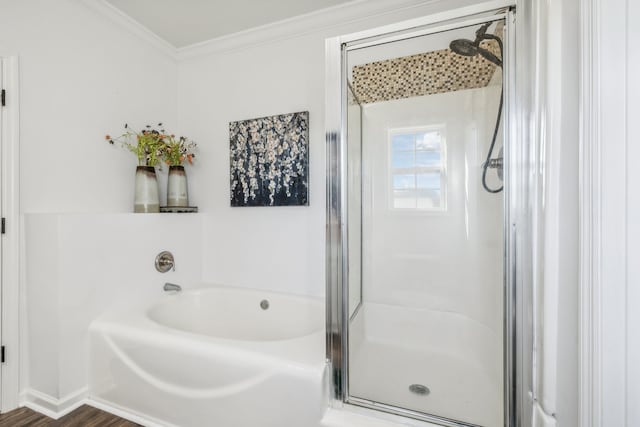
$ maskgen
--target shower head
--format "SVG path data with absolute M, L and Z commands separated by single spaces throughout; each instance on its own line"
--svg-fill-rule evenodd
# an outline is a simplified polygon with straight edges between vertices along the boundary
M 464 39 L 458 39 L 452 41 L 449 46 L 451 50 L 457 54 L 470 57 L 474 56 L 478 54 L 479 47 L 475 43 L 470 40 Z
M 476 32 L 476 39 L 473 41 L 466 39 L 457 39 L 452 41 L 449 46 L 454 53 L 464 56 L 471 57 L 479 55 L 498 66 L 502 67 L 502 60 L 488 50 L 480 46 L 481 41 L 486 40 L 495 40 L 498 44 L 502 53 L 502 42 L 500 38 L 491 34 L 486 34 L 486 32 L 491 23 L 487 23 L 480 27 Z

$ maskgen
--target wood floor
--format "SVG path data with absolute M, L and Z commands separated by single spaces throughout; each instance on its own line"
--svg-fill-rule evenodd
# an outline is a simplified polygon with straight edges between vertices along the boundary
M 84 405 L 57 420 L 52 419 L 30 409 L 23 407 L 4 414 L 0 414 L 0 427 L 105 427 L 137 427 L 139 425 L 106 412 L 86 405 Z

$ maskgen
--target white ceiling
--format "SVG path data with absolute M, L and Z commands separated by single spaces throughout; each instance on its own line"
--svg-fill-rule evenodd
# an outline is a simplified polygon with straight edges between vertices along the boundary
M 333 6 L 349 2 L 354 0 L 105 0 L 109 3 L 137 21 L 159 36 L 178 48 L 259 26 L 265 25 Z

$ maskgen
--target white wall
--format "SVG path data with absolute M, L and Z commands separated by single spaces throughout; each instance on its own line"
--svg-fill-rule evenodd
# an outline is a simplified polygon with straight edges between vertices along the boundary
M 122 228 L 117 242 L 101 231 L 87 236 L 64 237 L 76 227 L 107 227 L 109 216 L 63 216 L 59 212 L 118 213 L 131 212 L 134 159 L 131 154 L 106 145 L 103 133 L 116 133 L 125 122 L 139 126 L 159 120 L 200 142 L 198 164 L 189 171 L 191 201 L 202 209 L 196 224 L 184 219 L 191 234 L 168 234 L 189 248 L 186 257 L 202 255 L 202 267 L 194 266 L 206 281 L 316 295 L 324 295 L 325 157 L 324 142 L 324 38 L 476 3 L 472 0 L 425 2 L 417 7 L 393 9 L 374 17 L 356 16 L 347 22 L 336 15 L 334 23 L 295 30 L 293 37 L 277 26 L 268 31 L 279 35 L 250 43 L 230 43 L 232 47 L 186 54 L 178 65 L 172 57 L 77 1 L 0 0 L 0 53 L 21 56 L 21 212 L 52 215 L 27 217 L 27 224 L 41 224 L 27 229 L 27 289 L 34 328 L 28 339 L 34 345 L 47 343 L 46 334 L 60 334 L 64 316 L 47 324 L 54 314 L 66 309 L 63 303 L 48 304 L 46 299 L 77 293 L 93 275 L 87 269 L 82 277 L 71 272 L 75 256 L 98 270 L 101 260 L 95 242 L 115 254 L 131 242 L 152 236 L 163 227 L 182 225 L 183 218 L 173 217 L 148 222 L 129 214 L 115 220 Z M 286 208 L 229 208 L 228 122 L 236 120 L 301 110 L 310 110 L 310 206 Z M 84 351 L 80 328 L 74 338 L 79 353 L 52 355 L 53 370 L 38 373 L 36 357 L 47 357 L 47 352 L 33 353 L 30 385 L 59 398 L 82 383 L 80 376 L 65 377 L 70 368 L 59 361 L 64 357 L 75 358 Z M 154 289 L 161 277 L 150 279 L 152 264 L 144 264 L 155 255 L 156 247 L 131 245 L 131 251 L 123 251 L 113 272 L 127 278 L 145 280 L 145 289 Z M 117 276 L 106 275 L 96 282 L 96 289 L 117 301 L 122 294 L 108 292 Z M 104 306 L 92 305 L 92 295 L 75 301 L 86 304 L 95 316 Z M 574 390 L 575 375 L 569 370 L 564 381 L 563 391 Z M 571 288 L 563 298 L 570 313 L 576 312 Z M 570 315 L 565 330 L 566 343 L 574 338 Z M 81 327 L 91 315 L 85 311 L 73 327 Z M 48 382 L 62 371 L 65 378 L 58 385 Z M 140 266 L 127 264 L 128 255 L 140 260 Z M 575 18 L 562 13 L 559 26 Z M 567 364 L 573 359 L 569 344 L 564 359 Z M 629 219 L 637 213 L 631 197 Z M 367 1 L 350 8 L 367 10 Z M 561 55 L 562 61 L 573 62 L 571 55 Z M 635 278 L 632 264 L 627 266 L 630 276 Z M 571 111 L 572 105 L 562 105 L 563 111 Z M 47 281 L 48 272 L 59 279 Z M 52 252 L 60 263 L 51 263 Z M 628 356 L 633 356 L 635 347 L 630 346 Z M 628 250 L 636 250 L 632 239 Z M 520 10 L 532 11 L 521 3 Z
M 325 294 L 324 267 L 325 231 L 324 40 L 328 37 L 345 34 L 427 14 L 475 3 L 471 1 L 441 2 L 426 2 L 419 7 L 394 11 L 371 18 L 361 16 L 346 24 L 331 25 L 315 30 L 297 30 L 296 36 L 284 36 L 268 41 L 257 40 L 233 49 L 211 47 L 212 53 L 193 56 L 187 52 L 179 65 L 178 88 L 179 99 L 178 110 L 180 127 L 200 142 L 201 164 L 190 175 L 194 202 L 212 216 L 204 226 L 203 278 L 207 281 L 320 296 Z M 231 208 L 229 202 L 229 158 L 228 123 L 233 121 L 302 110 L 310 111 L 310 158 L 309 207 L 263 208 Z M 334 21 L 339 22 L 341 18 L 337 13 Z
M 635 131 L 635 118 L 640 117 L 640 84 L 637 79 L 631 78 L 627 80 L 628 119 L 626 124 L 627 138 L 627 165 L 629 172 L 628 183 L 640 183 L 640 169 L 635 166 L 634 161 L 640 157 L 640 150 L 633 138 Z M 640 195 L 638 191 L 628 191 L 627 218 L 631 218 L 627 231 L 629 236 L 628 240 L 629 260 L 640 260 Z M 626 325 L 640 325 L 640 312 L 634 308 L 640 306 L 640 265 L 636 262 L 630 261 L 627 267 L 628 305 Z M 640 368 L 637 363 L 630 362 L 628 368 L 627 422 L 629 426 L 640 424 L 640 407 L 636 404 L 640 399 Z M 627 30 L 627 56 L 626 72 L 628 76 L 638 76 L 640 72 L 640 56 L 637 49 L 631 47 L 640 44 L 640 27 L 628 25 Z M 636 328 L 632 326 L 627 329 L 627 361 L 640 361 L 640 334 Z M 640 8 L 638 4 L 633 2 L 627 2 L 628 23 L 640 21 Z
M 627 193 L 627 217 L 629 221 L 627 230 L 628 236 L 628 258 L 631 262 L 627 266 L 627 314 L 626 325 L 635 325 L 627 328 L 627 360 L 632 362 L 628 363 L 627 418 L 628 426 L 640 425 L 640 406 L 636 404 L 640 399 L 640 366 L 632 361 L 640 361 L 640 334 L 636 328 L 640 323 L 640 311 L 636 309 L 640 304 L 640 264 L 632 260 L 640 260 L 640 192 L 628 188 Z M 627 167 L 629 171 L 628 183 L 640 183 L 640 168 L 635 167 L 635 160 L 640 158 L 640 148 L 633 137 L 636 131 L 635 126 L 635 119 L 640 117 L 640 83 L 637 78 L 628 78 L 626 94 L 628 105 L 626 126 L 627 142 Z M 640 28 L 636 25 L 627 25 L 627 53 L 626 70 L 627 76 L 640 76 L 640 53 L 632 46 L 637 46 L 640 42 Z M 639 4 L 628 1 L 626 10 L 628 17 L 627 23 L 640 21 L 640 9 Z
M 153 273 L 153 258 L 158 250 L 149 238 L 155 233 L 166 238 L 164 248 L 188 239 L 189 255 L 180 255 L 179 262 L 196 259 L 195 274 L 200 277 L 200 240 L 199 221 L 194 222 L 198 229 L 183 234 L 171 228 L 182 223 L 175 215 L 163 219 L 169 223 L 150 222 L 148 217 L 57 216 L 57 213 L 131 212 L 136 159 L 130 152 L 108 145 L 104 139 L 106 133 L 117 134 L 126 122 L 138 126 L 162 121 L 173 127 L 177 122 L 177 66 L 174 56 L 132 33 L 85 2 L 69 0 L 51 1 L 24 0 L 19 2 L 0 0 L 0 55 L 17 55 L 20 62 L 20 213 L 37 213 L 36 218 L 27 216 L 24 222 L 25 229 L 22 288 L 23 321 L 21 388 L 33 390 L 55 400 L 77 391 L 85 384 L 86 344 L 86 326 L 108 303 L 128 298 L 138 285 L 137 269 Z M 155 278 L 154 288 L 161 289 L 163 278 Z M 134 287 L 122 293 L 122 287 Z M 11 103 L 13 93 L 6 96 Z
M 534 373 L 535 425 L 573 426 L 578 424 L 578 283 L 579 224 L 578 213 L 578 150 L 579 132 L 578 123 L 579 81 L 576 77 L 578 73 L 578 1 L 542 2 L 535 12 L 527 16 L 534 20 L 540 34 L 532 41 L 530 54 L 535 56 L 534 63 L 540 64 L 531 75 L 534 80 L 537 102 L 534 129 L 539 139 L 539 173 L 544 179 L 539 188 L 540 213 L 539 270 L 536 274 L 535 340 Z
M 596 54 L 591 71 L 597 80 L 590 86 L 598 132 L 585 141 L 592 143 L 599 157 L 594 158 L 593 170 L 600 180 L 597 187 L 592 187 L 595 196 L 593 210 L 599 214 L 599 229 L 593 228 L 598 277 L 591 278 L 598 287 L 594 305 L 585 307 L 593 317 L 593 332 L 585 328 L 585 333 L 592 333 L 594 338 L 591 350 L 596 370 L 591 372 L 596 388 L 583 412 L 592 414 L 594 426 L 623 426 L 628 427 L 640 425 L 640 369 L 637 364 L 640 359 L 640 265 L 640 199 L 637 186 L 640 181 L 640 171 L 636 162 L 640 155 L 636 126 L 640 113 L 640 86 L 637 80 L 640 70 L 640 58 L 637 47 L 640 42 L 640 29 L 636 23 L 640 17 L 640 8 L 636 1 L 617 1 L 585 1 L 585 8 L 594 7 L 597 14 L 597 27 L 589 21 L 583 24 L 593 32 L 592 39 L 585 42 L 585 50 Z
M 175 60 L 143 40 L 133 35 L 82 2 L 71 0 L 48 1 L 44 0 L 26 0 L 22 1 L 0 0 L 0 53 L 18 55 L 20 59 L 20 104 L 21 212 L 130 212 L 133 196 L 132 184 L 136 159 L 131 153 L 109 146 L 104 139 L 105 134 L 118 134 L 125 122 L 137 126 L 163 121 L 169 126 L 176 126 L 176 89 L 177 67 Z
M 547 218 L 548 229 L 556 235 L 551 238 L 557 251 L 550 251 L 548 268 L 552 275 L 558 305 L 548 304 L 545 309 L 555 310 L 554 317 L 558 317 L 557 348 L 549 357 L 557 360 L 556 371 L 549 374 L 555 376 L 557 403 L 552 411 L 560 427 L 578 425 L 578 363 L 578 309 L 579 289 L 578 285 L 579 227 L 578 215 L 579 199 L 578 161 L 579 157 L 579 81 L 575 77 L 579 72 L 579 56 L 577 49 L 579 38 L 578 1 L 561 1 L 553 4 L 548 21 L 549 29 L 548 43 L 549 59 L 549 97 L 553 105 L 549 110 L 548 123 L 552 133 L 547 151 L 549 188 L 556 182 L 556 192 L 549 190 L 546 203 L 549 214 Z M 549 324 L 551 319 L 545 319 Z
M 490 145 L 500 98 L 500 85 L 404 99 L 364 105 L 363 124 L 365 174 L 363 204 L 365 210 L 363 226 L 364 282 L 364 301 L 460 313 L 489 327 L 499 337 L 502 331 L 503 255 L 503 195 L 486 193 L 481 186 L 482 167 Z M 392 209 L 390 205 L 390 153 L 388 135 L 390 129 L 420 126 L 444 126 L 443 135 L 446 142 L 446 176 L 447 209 L 443 212 L 414 211 L 410 209 Z M 487 180 L 491 188 L 498 188 L 501 184 L 495 177 L 495 171 L 489 171 Z M 497 158 L 502 142 L 499 137 L 493 156 Z
M 324 62 L 322 37 L 314 35 L 229 53 L 190 60 L 179 65 L 179 116 L 182 129 L 186 129 L 200 144 L 199 167 L 189 176 L 195 204 L 211 216 L 203 231 L 204 249 L 203 276 L 205 280 L 233 285 L 317 295 L 324 294 L 324 143 L 322 111 L 323 88 L 321 74 Z M 305 110 L 310 112 L 309 207 L 253 208 L 231 208 L 229 193 L 229 147 L 228 124 L 232 121 Z

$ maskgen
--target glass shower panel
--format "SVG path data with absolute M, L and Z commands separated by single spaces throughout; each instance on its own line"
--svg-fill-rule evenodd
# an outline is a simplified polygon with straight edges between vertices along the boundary
M 362 259 L 361 248 L 362 236 L 361 232 L 362 202 L 361 191 L 351 191 L 347 204 L 349 226 L 348 231 L 348 257 L 350 261 L 348 266 L 349 302 L 349 317 L 354 316 L 361 304 L 361 285 Z M 360 102 L 354 94 L 353 89 L 349 84 L 347 102 L 347 138 L 350 142 L 347 155 L 347 172 L 348 188 L 361 188 L 362 171 L 361 166 L 362 134 L 362 108 Z
M 347 163 L 348 175 L 348 251 L 350 318 L 348 332 L 348 400 L 425 414 L 452 425 L 498 426 L 503 424 L 503 281 L 503 192 L 492 193 L 483 189 L 483 168 L 492 144 L 502 89 L 501 47 L 496 38 L 502 38 L 503 23 L 499 21 L 347 51 L 347 78 L 354 91 L 348 107 Z M 453 40 L 468 41 L 476 55 L 461 55 L 448 47 Z M 503 185 L 495 168 L 487 169 L 486 185 L 493 190 Z M 491 158 L 501 157 L 502 130 L 499 126 Z

